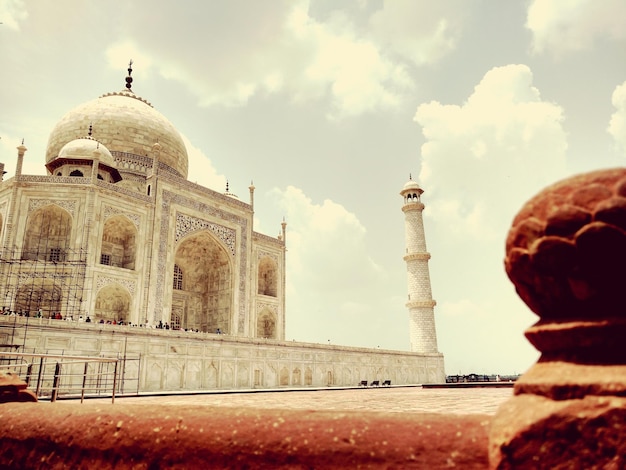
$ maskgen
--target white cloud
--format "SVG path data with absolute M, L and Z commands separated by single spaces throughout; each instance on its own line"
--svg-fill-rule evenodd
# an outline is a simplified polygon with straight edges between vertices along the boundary
M 305 69 L 302 84 L 307 89 L 319 87 L 325 88 L 329 86 L 335 111 L 330 116 L 339 117 L 350 115 L 356 115 L 379 108 L 394 108 L 400 103 L 400 96 L 399 90 L 411 88 L 411 81 L 407 72 L 401 65 L 396 65 L 382 56 L 380 51 L 374 43 L 356 37 L 350 28 L 334 28 L 330 25 L 314 23 L 309 19 L 306 27 L 299 27 L 313 46 L 314 53 L 311 61 Z M 303 92 L 298 92 L 301 97 Z
M 20 30 L 20 23 L 24 21 L 28 16 L 28 12 L 26 8 L 24 0 L 0 0 L 0 22 L 2 22 L 3 26 L 16 31 Z
M 447 54 L 454 50 L 462 32 L 461 22 L 459 17 L 464 8 L 464 2 L 416 2 L 412 0 L 386 0 L 382 9 L 373 14 L 370 19 L 371 30 L 372 36 L 398 54 L 417 65 L 431 64 L 438 61 Z
M 557 55 L 561 53 L 581 50 L 590 49 L 597 38 L 604 37 L 615 39 L 621 39 L 626 38 L 626 2 L 619 0 L 534 0 L 528 8 L 526 25 L 533 35 L 533 52 L 541 53 L 547 50 Z
M 422 127 L 426 142 L 422 147 L 422 169 L 419 183 L 429 189 L 429 214 L 436 214 L 438 223 L 446 226 L 459 237 L 490 240 L 501 239 L 508 228 L 504 225 L 532 193 L 565 174 L 566 137 L 562 125 L 562 111 L 559 106 L 542 101 L 539 92 L 532 84 L 532 72 L 525 65 L 510 65 L 489 70 L 464 105 L 445 105 L 435 102 L 420 105 L 414 118 Z
M 226 184 L 226 176 L 218 174 L 210 159 L 198 148 L 193 145 L 185 135 L 181 135 L 187 150 L 189 165 L 189 175 L 188 179 L 193 182 L 212 189 L 219 192 L 224 192 Z
M 381 286 L 386 277 L 384 271 L 371 259 L 365 243 L 366 231 L 355 215 L 333 201 L 326 200 L 321 204 L 316 204 L 300 189 L 290 186 L 283 190 L 275 188 L 272 193 L 276 203 L 285 214 L 287 223 L 287 285 L 290 321 L 288 325 L 288 336 L 299 331 L 299 341 L 323 337 L 328 333 L 335 343 L 344 335 L 340 344 L 358 343 L 368 336 L 368 330 L 373 326 L 360 323 L 359 319 L 365 317 L 371 318 L 371 312 L 381 308 L 384 303 L 379 291 L 365 286 Z M 360 335 L 352 334 L 357 327 Z
M 326 295 L 339 294 L 360 286 L 377 279 L 381 274 L 380 269 L 369 256 L 365 244 L 366 230 L 354 214 L 348 211 L 343 206 L 327 199 L 321 204 L 316 204 L 299 189 L 289 185 L 285 190 L 274 189 L 273 194 L 277 202 L 284 212 L 288 226 L 287 236 L 291 269 L 294 283 L 301 279 L 306 282 L 307 287 L 317 292 L 324 291 Z
M 616 87 L 612 95 L 612 103 L 616 110 L 611 117 L 608 129 L 609 134 L 612 136 L 618 146 L 626 153 L 626 81 L 617 87 Z
M 236 1 L 218 5 L 204 4 L 193 18 L 187 18 L 189 32 L 201 46 L 202 54 L 180 46 L 174 36 L 162 34 L 178 14 L 175 5 L 166 5 L 153 17 L 150 25 L 109 45 L 107 55 L 112 66 L 119 69 L 130 57 L 140 57 L 140 50 L 145 64 L 151 64 L 163 77 L 180 82 L 197 97 L 201 105 L 241 106 L 247 103 L 252 97 L 281 92 L 300 102 L 315 99 L 329 99 L 331 108 L 330 118 L 340 118 L 398 106 L 404 94 L 412 89 L 413 82 L 404 66 L 385 56 L 376 42 L 357 32 L 346 15 L 335 14 L 322 23 L 308 15 L 308 1 L 301 0 L 297 2 L 277 2 L 270 5 Z M 227 26 L 216 23 L 215 16 L 228 19 Z M 224 43 L 228 43 L 229 54 L 224 54 Z

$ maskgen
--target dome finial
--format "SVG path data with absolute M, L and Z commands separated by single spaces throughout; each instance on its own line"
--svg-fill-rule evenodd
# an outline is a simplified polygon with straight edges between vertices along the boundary
M 412 175 L 410 172 L 409 176 L 409 180 L 412 180 Z
M 230 192 L 229 191 L 229 182 L 227 179 L 226 184 L 226 193 Z
M 92 123 L 90 123 L 88 131 L 88 137 L 91 138 L 92 138 L 92 132 L 93 128 Z
M 129 91 L 133 91 L 131 89 L 133 78 L 131 77 L 132 71 L 132 66 L 133 62 L 132 58 L 129 62 L 129 65 L 127 71 L 128 71 L 128 75 L 125 80 L 126 82 L 125 88 L 126 87 Z

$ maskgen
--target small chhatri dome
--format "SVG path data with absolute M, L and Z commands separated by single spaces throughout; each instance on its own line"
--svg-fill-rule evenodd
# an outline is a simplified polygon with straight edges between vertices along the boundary
M 59 152 L 58 159 L 70 159 L 93 160 L 95 151 L 98 151 L 100 162 L 110 166 L 115 166 L 115 162 L 110 152 L 107 147 L 101 144 L 96 140 L 89 136 L 73 140 L 64 145 Z
M 410 174 L 410 178 L 408 182 L 404 185 L 402 190 L 400 194 L 403 195 L 407 192 L 416 192 L 421 195 L 424 192 L 416 181 L 412 180 L 412 176 Z
M 130 74 L 132 70 L 129 65 L 129 74 L 126 78 L 126 88 L 122 91 L 105 94 L 96 99 L 80 105 L 66 113 L 56 125 L 50 134 L 47 146 L 46 159 L 47 164 L 58 157 L 63 146 L 76 138 L 76 129 L 85 128 L 92 122 L 96 130 L 99 142 L 108 148 L 113 157 L 135 158 L 141 160 L 152 157 L 152 148 L 155 141 L 160 143 L 159 163 L 169 168 L 173 174 L 186 178 L 188 174 L 188 155 L 184 142 L 176 129 L 162 114 L 155 110 L 149 102 L 133 93 L 130 87 L 132 80 Z

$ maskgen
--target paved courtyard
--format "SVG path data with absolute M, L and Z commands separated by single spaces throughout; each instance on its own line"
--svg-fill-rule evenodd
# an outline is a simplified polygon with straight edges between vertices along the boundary
M 409 412 L 429 412 L 451 414 L 494 414 L 501 403 L 512 397 L 513 388 L 423 389 L 419 387 L 400 387 L 384 388 L 377 388 L 298 391 L 211 393 L 195 395 L 180 395 L 116 398 L 114 406 L 122 406 L 126 404 L 165 405 L 178 405 L 182 406 L 201 405 L 223 407 L 245 407 L 269 409 L 332 410 L 362 410 L 400 413 Z M 110 403 L 110 399 L 88 400 L 101 403 Z

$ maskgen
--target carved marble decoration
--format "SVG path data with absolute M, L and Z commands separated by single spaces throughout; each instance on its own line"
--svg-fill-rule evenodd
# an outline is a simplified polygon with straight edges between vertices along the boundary
M 29 202 L 28 212 L 31 213 L 42 207 L 53 204 L 58 206 L 70 213 L 74 218 L 75 214 L 75 209 L 77 204 L 77 200 L 62 200 L 40 199 L 30 199 Z
M 261 260 L 263 258 L 268 257 L 272 259 L 275 263 L 277 267 L 279 264 L 279 259 L 277 254 L 265 251 L 263 251 L 259 250 L 257 254 L 257 260 Z
M 132 296 L 134 296 L 136 288 L 136 281 L 131 280 L 101 276 L 98 276 L 96 280 L 96 292 L 98 292 L 104 287 L 110 284 L 115 283 L 119 284 L 127 289 Z
M 236 239 L 236 235 L 234 230 L 215 223 L 210 222 L 180 213 L 176 213 L 176 228 L 175 241 L 178 242 L 187 235 L 196 231 L 205 230 L 209 230 L 220 240 L 225 244 L 231 255 L 235 256 L 236 248 L 235 249 Z
M 29 175 L 22 175 L 14 177 L 17 182 L 41 183 L 47 183 L 51 182 L 58 183 L 77 184 L 86 185 L 91 184 L 91 178 L 87 177 L 58 176 Z
M 104 209 L 104 222 L 111 216 L 116 215 L 122 215 L 128 218 L 135 226 L 137 230 L 139 230 L 141 219 L 141 215 L 131 213 L 123 210 L 117 207 L 113 207 L 105 204 Z
M 273 314 L 277 316 L 278 308 L 277 302 L 275 303 L 261 302 L 257 302 L 257 314 L 261 313 L 262 311 L 266 309 L 273 313 Z

